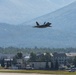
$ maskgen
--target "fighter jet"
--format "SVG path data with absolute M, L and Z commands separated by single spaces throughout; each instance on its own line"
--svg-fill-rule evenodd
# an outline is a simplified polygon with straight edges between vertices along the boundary
M 53 24 L 48 22 L 46 23 L 45 21 L 43 25 L 41 25 L 37 22 L 35 23 L 38 25 L 33 27 L 36 28 L 42 28 L 51 27 L 53 27 L 49 25 Z

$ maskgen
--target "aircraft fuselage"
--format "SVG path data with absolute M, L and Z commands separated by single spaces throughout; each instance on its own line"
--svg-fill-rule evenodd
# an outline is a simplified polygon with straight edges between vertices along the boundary
M 42 28 L 51 27 L 53 26 L 48 25 L 50 26 L 39 25 L 41 26 L 33 26 L 36 28 Z
M 43 25 L 39 25 L 38 21 L 37 23 L 36 21 L 37 26 L 34 26 L 34 28 L 42 28 L 51 27 L 53 27 L 49 25 L 53 24 L 48 22 L 45 24 L 45 21 Z

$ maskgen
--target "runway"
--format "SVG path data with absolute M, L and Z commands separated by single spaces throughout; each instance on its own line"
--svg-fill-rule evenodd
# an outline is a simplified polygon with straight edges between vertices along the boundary
M 0 73 L 0 75 L 57 75 L 55 74 L 41 74 L 29 73 Z

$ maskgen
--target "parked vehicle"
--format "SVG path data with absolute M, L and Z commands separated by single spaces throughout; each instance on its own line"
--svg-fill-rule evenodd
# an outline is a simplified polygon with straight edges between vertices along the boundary
M 29 65 L 27 65 L 25 69 L 28 70 L 33 70 L 34 68 Z
M 76 70 L 76 68 L 72 68 L 68 71 L 71 72 L 75 72 Z

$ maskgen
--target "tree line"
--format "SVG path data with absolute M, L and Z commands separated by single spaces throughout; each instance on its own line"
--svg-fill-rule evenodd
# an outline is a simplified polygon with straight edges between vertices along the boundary
M 52 52 L 63 52 L 67 53 L 72 52 L 76 52 L 76 48 L 71 48 L 73 47 L 67 48 L 40 48 L 36 47 L 32 48 L 23 48 L 11 47 L 0 47 L 0 53 L 7 54 L 15 54 L 19 52 L 28 53 L 28 54 L 32 52 L 39 53 L 50 52 L 54 53 Z
M 28 61 L 27 62 L 46 62 L 45 69 L 50 70 L 48 69 L 53 70 L 58 70 L 59 68 L 59 64 L 57 60 L 56 61 L 55 63 L 53 62 L 51 58 L 52 58 L 50 54 L 51 53 L 45 52 L 47 53 L 37 54 L 33 52 L 31 52 L 30 55 L 30 57 Z M 23 59 L 24 57 L 22 53 L 20 52 L 19 52 L 13 57 L 13 61 L 10 60 L 9 63 L 8 61 L 6 67 L 10 67 L 10 66 L 18 64 L 17 63 L 17 59 Z M 67 66 L 69 69 L 71 66 L 72 65 L 74 65 L 75 68 L 76 66 L 76 57 L 73 57 L 75 58 L 68 60 L 69 63 Z M 2 67 L 5 67 L 5 59 L 3 57 L 1 60 L 0 58 L 0 63 Z M 51 68 L 49 67 L 49 63 L 50 61 Z M 24 61 L 22 62 L 26 64 L 26 62 L 24 62 Z M 70 66 L 69 64 L 70 64 L 71 64 Z

